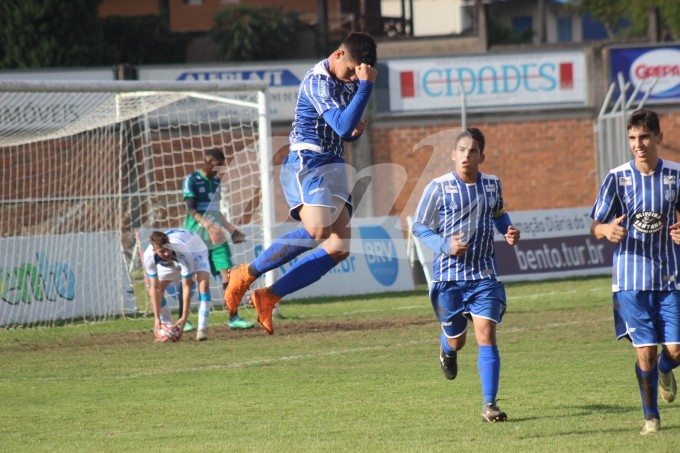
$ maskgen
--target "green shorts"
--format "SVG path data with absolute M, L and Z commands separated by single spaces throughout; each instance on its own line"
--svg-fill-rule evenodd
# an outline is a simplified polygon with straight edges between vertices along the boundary
M 211 245 L 209 249 L 209 258 L 211 269 L 212 274 L 216 275 L 220 274 L 220 271 L 229 269 L 233 266 L 231 259 L 231 252 L 229 246 L 227 242 L 217 246 Z

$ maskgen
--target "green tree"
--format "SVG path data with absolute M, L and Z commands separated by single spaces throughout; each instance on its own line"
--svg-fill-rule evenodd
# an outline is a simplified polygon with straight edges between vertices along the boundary
M 170 31 L 165 17 L 161 16 L 147 15 L 148 16 L 130 17 L 113 16 L 102 19 L 102 26 L 106 42 L 114 50 L 109 55 L 109 64 L 119 64 L 123 63 L 136 64 L 151 64 L 182 63 L 186 61 L 186 48 L 191 38 L 188 34 L 174 33 Z
M 246 5 L 242 5 L 226 9 L 215 14 L 215 25 L 211 32 L 211 36 L 217 46 L 218 56 L 225 61 L 242 61 L 283 59 L 292 54 L 294 49 L 292 49 L 297 29 L 296 25 L 297 21 L 294 15 L 277 8 L 255 8 Z
M 98 8 L 101 0 L 1 0 L 0 5 L 0 68 L 33 68 L 67 66 L 85 66 L 103 64 L 106 59 L 107 52 L 98 15 Z
M 676 0 L 631 0 L 631 17 L 636 28 L 646 31 L 648 26 L 648 14 L 650 9 L 655 8 L 659 19 L 659 25 L 661 34 L 673 40 L 680 39 L 680 1 Z
M 575 11 L 580 14 L 587 13 L 592 17 L 599 20 L 603 25 L 608 35 L 609 39 L 615 39 L 619 33 L 619 27 L 624 20 L 631 18 L 631 11 L 630 0 L 573 0 L 569 3 Z

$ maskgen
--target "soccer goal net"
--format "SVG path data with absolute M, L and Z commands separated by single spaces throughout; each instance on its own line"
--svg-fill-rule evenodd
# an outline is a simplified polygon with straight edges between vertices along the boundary
M 0 82 L 0 206 L 0 326 L 49 325 L 77 320 L 98 321 L 132 312 L 150 310 L 140 258 L 151 232 L 184 226 L 186 211 L 182 195 L 182 181 L 205 161 L 205 150 L 220 149 L 226 156 L 226 167 L 218 172 L 222 182 L 220 209 L 230 221 L 248 234 L 246 243 L 231 247 L 234 263 L 250 261 L 261 246 L 271 241 L 272 214 L 270 121 L 267 112 L 266 86 L 259 84 L 192 83 L 186 82 L 120 82 L 88 83 Z M 222 302 L 220 278 L 212 280 L 214 304 Z

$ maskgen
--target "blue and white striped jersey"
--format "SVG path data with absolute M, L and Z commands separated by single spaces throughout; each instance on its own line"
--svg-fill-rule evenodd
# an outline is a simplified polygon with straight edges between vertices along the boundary
M 317 151 L 327 152 L 340 157 L 345 154 L 345 146 L 343 140 L 323 118 L 323 114 L 332 108 L 346 108 L 359 88 L 359 81 L 343 82 L 334 78 L 329 72 L 328 61 L 324 59 L 307 72 L 300 85 L 293 124 L 293 129 L 289 137 L 291 145 L 304 143 L 318 147 Z
M 625 214 L 626 216 L 621 225 L 628 229 L 628 234 L 615 248 L 613 260 L 613 291 L 666 291 L 680 289 L 677 285 L 678 261 L 680 257 L 680 248 L 671 241 L 669 226 L 676 222 L 676 212 L 680 207 L 679 189 L 680 171 L 680 164 L 673 162 L 660 160 L 653 174 L 645 176 L 639 172 L 632 161 L 611 170 L 605 178 L 599 194 L 591 213 L 592 218 L 602 223 L 608 223 Z
M 465 184 L 454 171 L 431 181 L 425 190 L 415 213 L 413 230 L 415 235 L 424 241 L 435 253 L 433 281 L 467 281 L 489 279 L 494 279 L 498 272 L 494 249 L 494 219 L 505 212 L 500 180 L 496 176 L 479 173 L 475 184 Z M 450 237 L 461 233 L 465 236 L 459 240 L 468 243 L 468 250 L 463 256 L 450 256 Z M 431 225 L 436 229 L 432 232 Z

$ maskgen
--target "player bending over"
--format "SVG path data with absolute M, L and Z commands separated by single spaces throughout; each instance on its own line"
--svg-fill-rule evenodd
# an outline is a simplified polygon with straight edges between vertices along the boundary
M 484 162 L 485 138 L 479 129 L 469 128 L 456 138 L 453 149 L 454 171 L 434 179 L 426 188 L 415 213 L 412 233 L 435 252 L 433 279 L 429 293 L 433 308 L 442 328 L 440 352 L 440 365 L 445 377 L 451 381 L 457 377 L 457 352 L 466 344 L 467 322 L 471 319 L 478 347 L 478 368 L 483 392 L 482 420 L 488 422 L 504 422 L 508 416 L 496 406 L 501 364 L 496 335 L 496 326 L 501 323 L 506 307 L 506 297 L 503 283 L 496 280 L 498 268 L 494 252 L 494 225 L 511 246 L 518 243 L 521 232 L 513 227 L 504 207 L 500 181 L 497 177 L 481 173 L 478 166 Z
M 338 49 L 307 72 L 300 85 L 290 140 L 290 151 L 284 162 L 280 178 L 292 217 L 302 221 L 302 227 L 280 237 L 254 261 L 234 268 L 225 294 L 229 311 L 234 313 L 251 284 L 262 274 L 277 268 L 303 253 L 321 246 L 295 263 L 281 278 L 270 287 L 254 290 L 251 295 L 251 301 L 258 314 L 258 321 L 268 334 L 273 334 L 272 312 L 281 298 L 313 283 L 349 256 L 350 224 L 352 209 L 347 177 L 344 142 L 356 140 L 368 124 L 361 118 L 370 96 L 376 77 L 376 44 L 370 36 L 364 33 L 352 33 L 343 40 Z
M 173 229 L 165 232 L 155 231 L 150 236 L 150 243 L 143 255 L 144 267 L 150 282 L 149 291 L 154 314 L 154 333 L 157 339 L 161 322 L 171 321 L 172 316 L 164 295 L 165 291 L 169 284 L 174 284 L 182 282 L 182 297 L 184 308 L 177 323 L 182 330 L 188 318 L 194 274 L 196 279 L 199 293 L 199 302 L 197 340 L 202 341 L 207 340 L 208 319 L 211 307 L 210 292 L 210 266 L 208 260 L 208 251 L 202 240 L 191 232 L 181 229 Z

